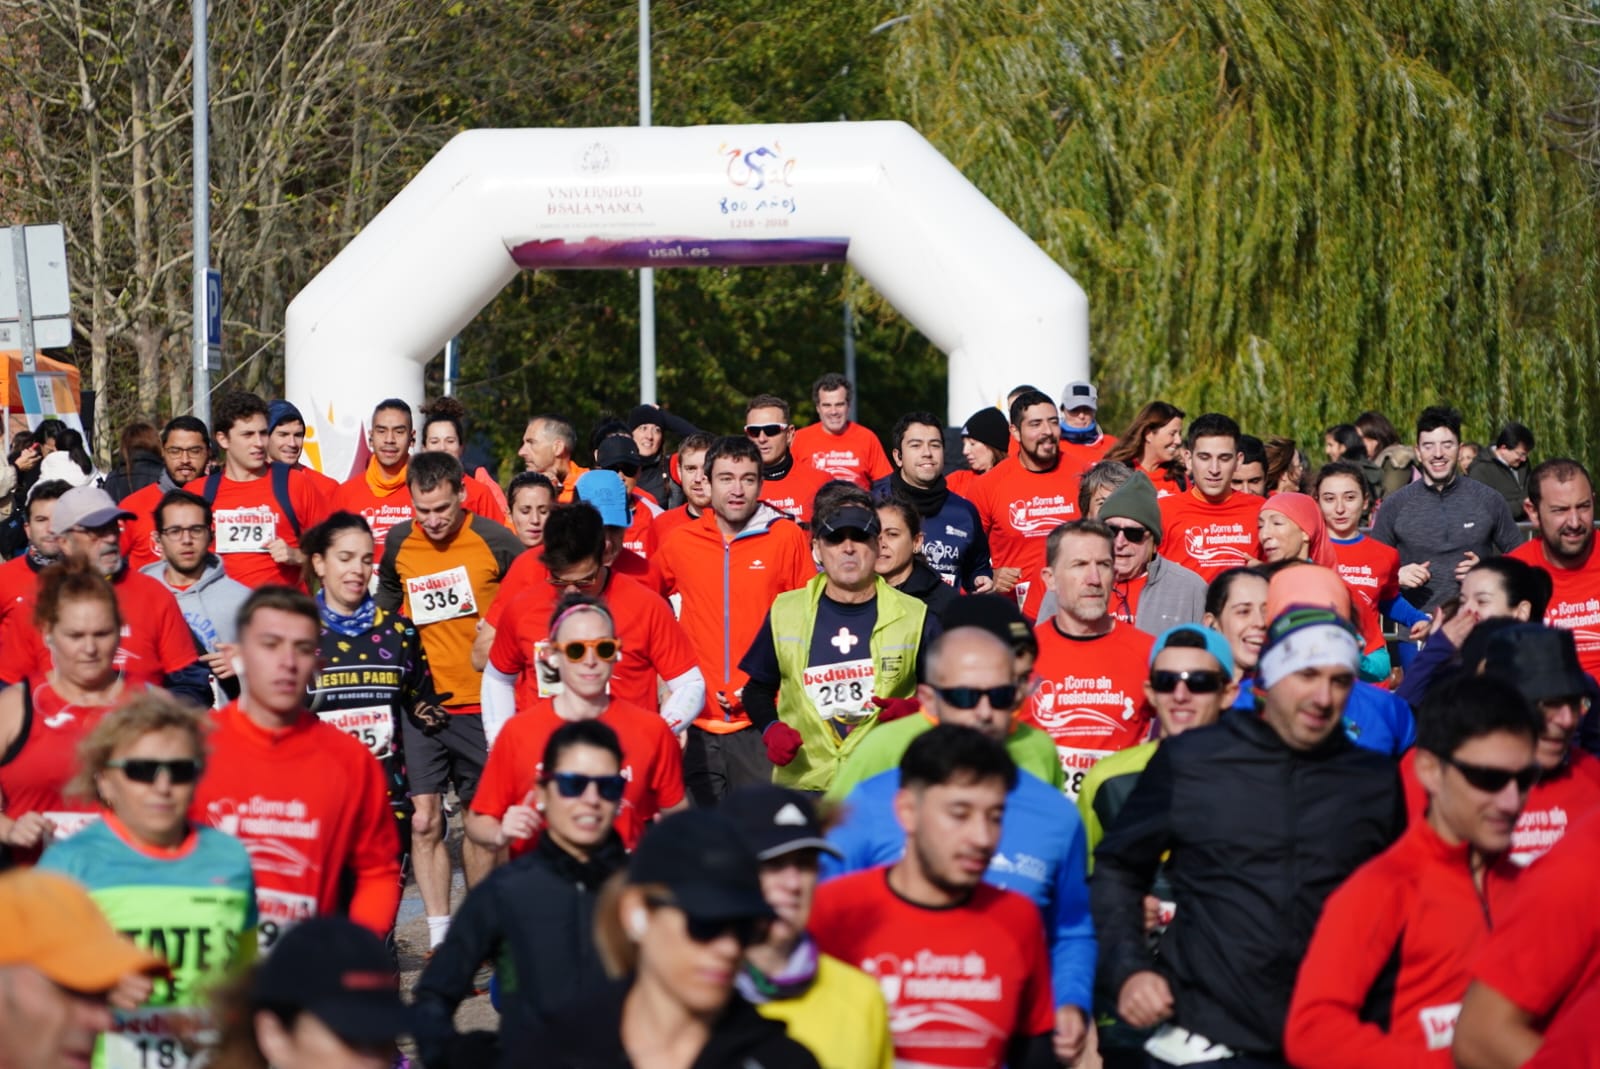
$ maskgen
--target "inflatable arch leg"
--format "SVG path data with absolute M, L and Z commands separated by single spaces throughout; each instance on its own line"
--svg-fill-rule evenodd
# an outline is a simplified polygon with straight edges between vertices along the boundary
M 1088 372 L 1088 303 L 1080 287 L 913 129 L 901 122 L 673 128 L 482 130 L 457 135 L 291 303 L 286 316 L 286 394 L 308 418 L 308 462 L 339 478 L 348 476 L 364 451 L 363 430 L 377 401 L 393 396 L 421 405 L 424 365 L 522 269 L 669 267 L 848 262 L 949 358 L 948 416 L 955 424 L 1025 380 L 1052 391 Z

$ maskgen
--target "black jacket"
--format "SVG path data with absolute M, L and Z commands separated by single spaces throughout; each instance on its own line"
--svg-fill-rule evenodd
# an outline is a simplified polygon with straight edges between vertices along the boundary
M 1243 711 L 1226 714 L 1219 724 L 1163 741 L 1096 851 L 1090 904 L 1100 943 L 1101 980 L 1114 992 L 1137 970 L 1161 971 L 1173 989 L 1176 1023 L 1247 1054 L 1277 1057 L 1297 971 L 1325 900 L 1357 867 L 1386 848 L 1405 827 L 1403 801 L 1395 763 L 1385 755 L 1354 747 L 1338 729 L 1317 750 L 1292 751 L 1263 719 Z M 1144 935 L 1142 900 L 1168 850 L 1165 873 L 1171 883 L 1177 913 L 1160 942 L 1159 961 L 1152 955 Z
M 914 558 L 911 573 L 904 582 L 894 589 L 917 598 L 926 604 L 930 615 L 942 618 L 944 612 L 959 596 L 954 587 L 945 583 L 939 573 L 919 558 Z
M 604 972 L 593 941 L 593 910 L 602 883 L 626 862 L 621 841 L 614 836 L 588 863 L 577 860 L 544 835 L 531 852 L 496 870 L 468 895 L 453 920 L 447 936 L 424 969 L 414 991 L 415 1011 L 420 1023 L 418 1041 L 425 1065 L 436 1066 L 449 1061 L 433 1043 L 447 1041 L 456 1007 L 473 993 L 473 974 L 485 960 L 496 962 L 502 1035 L 531 1031 L 540 1017 L 572 999 L 573 992 L 604 982 Z
M 621 1039 L 622 1008 L 631 981 L 610 982 L 581 996 L 555 1017 L 535 1036 L 514 1039 L 503 1029 L 505 1051 L 501 1069 L 630 1069 L 631 1065 Z M 735 992 L 703 1049 L 693 1063 L 693 1069 L 818 1069 L 818 1063 L 806 1048 L 788 1037 L 783 1023 L 765 1018 Z
M 119 466 L 106 477 L 104 488 L 114 501 L 120 501 L 134 492 L 161 481 L 167 470 L 160 455 L 141 450 L 133 452 L 130 464 Z

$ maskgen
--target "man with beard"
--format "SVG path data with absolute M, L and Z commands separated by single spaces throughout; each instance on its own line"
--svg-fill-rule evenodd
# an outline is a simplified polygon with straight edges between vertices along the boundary
M 1539 534 L 1507 555 L 1544 570 L 1552 579 L 1553 593 L 1543 619 L 1548 625 L 1573 632 L 1582 668 L 1590 675 L 1600 677 L 1600 613 L 1587 606 L 1600 597 L 1600 561 L 1594 554 L 1594 495 L 1590 477 L 1583 465 L 1573 459 L 1557 458 L 1540 463 L 1530 474 L 1526 512 Z
M 1014 593 L 1020 605 L 1027 606 L 1030 590 L 1040 582 L 1040 574 L 1046 565 L 1045 540 L 1055 528 L 1077 516 L 1079 475 L 1061 463 L 1059 414 L 1055 402 L 1040 390 L 1027 390 L 1017 396 L 1010 408 L 1010 434 L 1019 447 L 1016 458 L 1002 461 L 972 485 L 970 498 L 980 517 L 991 548 L 997 593 Z
M 193 416 L 178 416 L 169 421 L 160 433 L 164 471 L 158 481 L 126 496 L 118 503 L 134 516 L 123 528 L 124 548 L 130 567 L 139 570 L 162 559 L 163 554 L 157 533 L 154 513 L 163 496 L 190 483 L 203 473 L 209 452 L 207 425 Z
M 942 423 L 931 412 L 917 411 L 902 416 L 892 431 L 894 471 L 874 483 L 872 489 L 877 498 L 901 497 L 915 507 L 922 520 L 923 558 L 949 584 L 970 593 L 987 591 L 993 587 L 993 571 L 989 559 L 989 547 L 977 510 L 969 500 L 949 490 L 944 475 L 944 433 Z

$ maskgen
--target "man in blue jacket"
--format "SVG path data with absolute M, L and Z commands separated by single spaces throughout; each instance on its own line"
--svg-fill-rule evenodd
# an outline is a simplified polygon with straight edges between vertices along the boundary
M 1007 797 L 999 844 L 984 878 L 988 883 L 1029 896 L 1040 908 L 1051 953 L 1052 983 L 1056 1013 L 1055 1045 L 1057 1057 L 1069 1063 L 1079 1055 L 1086 1034 L 1095 964 L 1095 937 L 1088 911 L 1085 832 L 1075 807 L 1059 791 L 1032 775 L 1021 775 Z M 900 785 L 898 768 L 863 781 L 843 802 L 844 819 L 828 835 L 842 857 L 822 856 L 822 879 L 899 861 L 905 849 L 905 835 L 895 816 L 893 802 Z M 933 699 L 923 710 L 937 721 L 974 727 L 1003 744 L 1010 725 L 1009 717 L 994 717 L 975 722 L 960 711 L 976 708 L 986 697 L 997 709 L 1006 703 L 987 692 L 1012 687 L 1012 651 L 995 636 L 970 628 L 944 635 L 945 642 L 970 642 L 987 650 L 989 658 L 945 656 L 943 662 L 963 665 L 963 675 L 945 677 L 948 685 L 933 688 Z M 1003 688 L 994 688 L 994 680 L 1005 681 Z
M 976 507 L 966 498 L 949 491 L 944 474 L 944 425 L 933 413 L 918 411 L 901 416 L 891 432 L 893 473 L 872 483 L 874 497 L 901 497 L 913 506 L 922 520 L 924 542 L 922 552 L 929 565 L 947 582 L 969 593 L 990 590 L 994 585 L 988 542 Z

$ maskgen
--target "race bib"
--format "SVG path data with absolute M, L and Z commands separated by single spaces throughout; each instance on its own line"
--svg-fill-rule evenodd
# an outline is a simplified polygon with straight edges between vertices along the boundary
M 168 1007 L 116 1012 L 112 1031 L 103 1034 L 101 1057 L 96 1063 L 107 1069 L 186 1069 L 191 1060 L 191 1052 L 215 1042 L 217 1037 L 205 1014 L 200 1009 L 181 1009 Z
M 269 544 L 276 540 L 276 514 L 269 506 L 219 510 L 214 513 L 215 553 L 266 552 Z
M 387 758 L 393 751 L 394 729 L 394 717 L 390 706 L 384 705 L 318 712 L 319 719 L 337 728 L 366 745 L 376 758 Z
M 802 677 L 802 686 L 807 698 L 822 719 L 839 721 L 848 725 L 858 724 L 868 718 L 875 710 L 873 703 L 874 664 L 870 657 L 847 662 L 806 668 Z
M 406 580 L 411 619 L 420 626 L 478 614 L 469 575 L 465 566 L 458 566 L 448 570 Z
M 313 896 L 257 887 L 257 903 L 259 916 L 258 943 L 260 950 L 264 953 L 270 949 L 282 935 L 295 926 L 315 916 L 317 912 L 317 901 Z
M 1084 778 L 1096 762 L 1116 751 L 1087 750 L 1057 745 L 1057 753 L 1066 778 L 1063 793 L 1070 799 L 1075 801 L 1080 792 Z
M 42 814 L 53 826 L 53 841 L 59 842 L 68 839 L 100 819 L 99 813 L 90 812 L 55 812 L 47 811 Z

